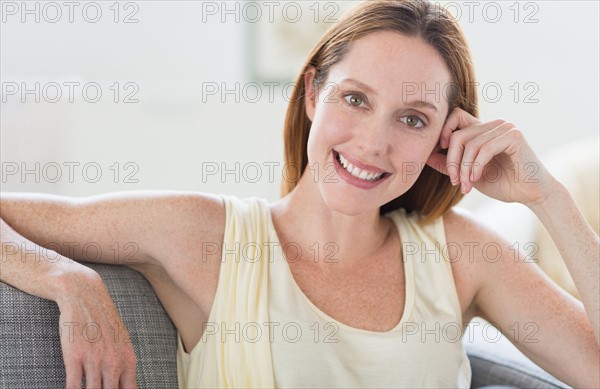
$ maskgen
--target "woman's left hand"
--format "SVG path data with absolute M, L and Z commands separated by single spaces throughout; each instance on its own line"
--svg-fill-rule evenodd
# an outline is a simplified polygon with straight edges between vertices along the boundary
M 530 207 L 543 202 L 554 189 L 557 181 L 546 169 L 525 140 L 523 133 L 512 124 L 500 119 L 483 123 L 465 111 L 457 107 L 451 113 L 443 126 L 438 145 L 427 161 L 429 166 L 449 176 L 453 185 L 460 184 L 462 193 L 468 193 L 473 187 L 488 196 L 506 202 L 518 202 Z M 439 153 L 443 149 L 448 149 L 447 155 Z

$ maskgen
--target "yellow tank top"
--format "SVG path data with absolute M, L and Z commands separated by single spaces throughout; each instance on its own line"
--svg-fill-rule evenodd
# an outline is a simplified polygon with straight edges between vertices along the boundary
M 294 249 L 280 246 L 266 200 L 254 197 L 242 199 L 221 194 L 226 210 L 226 219 L 221 266 L 215 299 L 202 338 L 189 353 L 185 353 L 179 333 L 177 360 L 179 388 L 230 388 L 386 387 L 403 388 L 436 387 L 470 388 L 471 368 L 462 343 L 463 327 L 461 310 L 447 254 L 443 218 L 422 227 L 416 223 L 421 216 L 417 213 L 407 214 L 403 208 L 384 215 L 393 219 L 401 238 L 406 284 L 405 308 L 399 324 L 388 332 L 377 332 L 351 327 L 335 320 L 316 307 L 296 284 L 286 260 L 290 260 Z

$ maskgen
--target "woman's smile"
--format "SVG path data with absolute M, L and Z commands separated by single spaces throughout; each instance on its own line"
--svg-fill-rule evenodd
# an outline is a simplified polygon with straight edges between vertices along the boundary
M 348 183 L 362 189 L 371 189 L 377 187 L 391 176 L 390 173 L 383 171 L 377 171 L 358 168 L 360 167 L 355 166 L 337 152 L 333 149 L 332 154 L 335 170 L 337 175 L 341 177 Z

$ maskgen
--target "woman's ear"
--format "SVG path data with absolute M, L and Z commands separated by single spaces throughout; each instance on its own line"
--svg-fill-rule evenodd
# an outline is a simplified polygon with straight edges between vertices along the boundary
M 316 108 L 316 92 L 315 88 L 313 84 L 316 74 L 316 68 L 312 66 L 309 66 L 306 71 L 304 75 L 305 101 L 306 113 L 312 123 L 314 116 Z

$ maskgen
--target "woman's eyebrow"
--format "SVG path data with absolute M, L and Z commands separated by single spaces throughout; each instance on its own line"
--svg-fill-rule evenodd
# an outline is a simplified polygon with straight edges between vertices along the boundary
M 436 106 L 428 102 L 421 100 L 413 100 L 415 101 L 406 102 L 407 105 L 415 107 L 429 108 L 436 112 L 436 114 L 438 110 Z
M 340 84 L 345 82 L 354 84 L 359 87 L 374 95 L 377 95 L 377 92 L 372 88 L 368 85 L 362 82 L 355 79 L 350 78 L 346 78 L 346 79 L 341 80 Z
M 420 100 L 414 100 L 412 101 L 403 101 L 408 105 L 414 107 L 424 108 L 428 108 L 438 113 L 438 107 L 426 101 Z M 351 83 L 359 87 L 376 96 L 377 92 L 372 88 L 368 85 L 362 82 L 352 78 L 347 78 L 340 81 L 340 83 Z

